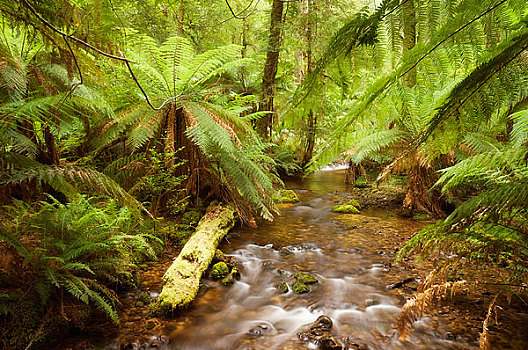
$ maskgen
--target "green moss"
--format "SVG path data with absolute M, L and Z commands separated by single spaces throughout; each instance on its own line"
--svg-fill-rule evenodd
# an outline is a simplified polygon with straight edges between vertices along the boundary
M 273 200 L 278 203 L 296 203 L 300 201 L 296 193 L 292 190 L 283 190 L 276 192 L 273 196 Z
M 351 205 L 357 208 L 357 209 L 361 209 L 361 206 L 358 200 L 354 199 L 351 200 L 344 204 L 349 205 Z
M 292 286 L 293 291 L 298 294 L 306 293 L 310 292 L 310 287 L 303 283 L 297 282 Z
M 220 262 L 213 265 L 213 266 L 210 273 L 211 278 L 216 279 L 218 279 L 223 278 L 227 276 L 229 272 L 229 268 L 225 262 Z
M 229 286 L 233 284 L 234 284 L 234 277 L 232 273 L 226 276 L 226 277 L 222 279 L 221 283 L 225 286 Z
M 135 306 L 138 307 L 142 307 L 146 304 L 141 301 L 141 300 L 137 300 L 135 303 Z
M 230 206 L 226 206 L 216 203 L 211 203 L 207 210 L 207 212 L 200 221 L 195 233 L 188 241 L 176 259 L 163 276 L 165 283 L 156 303 L 151 304 L 151 314 L 156 315 L 163 315 L 168 313 L 173 310 L 188 306 L 197 295 L 200 285 L 200 280 L 204 271 L 206 270 L 212 261 L 218 245 L 223 238 L 234 224 L 235 220 L 235 212 L 234 208 Z M 215 265 L 218 267 L 223 266 L 220 271 L 216 274 L 217 278 L 222 278 L 226 276 L 228 272 L 227 264 L 221 262 Z
M 179 227 L 175 228 L 175 231 L 171 232 L 168 237 L 169 237 L 169 240 L 175 243 L 182 244 L 182 245 L 186 243 L 190 236 L 192 235 L 193 231 L 192 229 L 189 229 L 189 226 L 185 226 L 185 228 Z
M 213 260 L 215 262 L 226 262 L 226 258 L 224 253 L 219 249 L 216 249 L 215 254 Z
M 360 210 L 355 206 L 353 205 L 343 204 L 341 205 L 337 205 L 332 208 L 333 213 L 334 212 L 341 213 L 355 214 L 360 213 Z
M 283 293 L 287 293 L 289 291 L 289 287 L 287 283 L 283 282 L 278 284 L 277 283 L 276 287 L 279 292 L 285 294 Z
M 295 278 L 297 282 L 304 284 L 310 284 L 317 283 L 318 281 L 313 275 L 305 272 L 299 272 L 294 275 L 294 279 Z
M 190 226 L 196 226 L 200 220 L 202 216 L 202 212 L 195 210 L 189 210 L 183 214 L 181 221 L 183 225 L 184 224 Z

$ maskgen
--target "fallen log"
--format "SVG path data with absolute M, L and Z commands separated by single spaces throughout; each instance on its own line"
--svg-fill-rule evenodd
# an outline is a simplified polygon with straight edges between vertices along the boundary
M 153 313 L 160 314 L 166 313 L 175 309 L 184 307 L 194 300 L 198 292 L 201 278 L 203 273 L 209 266 L 215 254 L 216 248 L 227 233 L 233 226 L 235 222 L 235 210 L 230 206 L 217 204 L 211 204 L 206 213 L 199 222 L 195 232 L 185 245 L 178 256 L 166 272 L 163 277 L 165 284 L 156 303 L 152 309 Z

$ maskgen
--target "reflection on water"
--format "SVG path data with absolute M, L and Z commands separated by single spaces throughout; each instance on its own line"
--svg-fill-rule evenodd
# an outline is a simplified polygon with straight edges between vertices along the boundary
M 337 214 L 329 210 L 342 197 L 340 191 L 344 191 L 344 171 L 319 172 L 301 182 L 287 184 L 299 194 L 301 203 L 282 205 L 282 215 L 273 222 L 263 224 L 258 229 L 238 228 L 229 237 L 229 243 L 224 243 L 220 248 L 240 262 L 242 278 L 228 289 L 216 282 L 205 280 L 199 296 L 188 310 L 172 319 L 163 321 L 163 332 L 171 339 L 167 349 L 294 349 L 318 348 L 314 344 L 301 340 L 297 334 L 305 330 L 321 315 L 328 315 L 334 323 L 332 332 L 338 340 L 347 337 L 364 348 L 377 349 L 463 349 L 476 348 L 476 344 L 465 342 L 461 338 L 455 341 L 444 339 L 445 325 L 432 329 L 428 319 L 421 320 L 409 342 L 399 343 L 394 328 L 403 300 L 387 288 L 390 272 L 386 265 L 394 241 L 403 240 L 422 226 L 416 223 L 381 210 L 366 210 L 357 215 Z M 320 282 L 311 285 L 311 292 L 304 294 L 292 293 L 293 275 L 300 271 L 311 272 Z M 281 295 L 275 285 L 287 282 L 291 290 Z M 116 347 L 115 342 L 106 348 Z

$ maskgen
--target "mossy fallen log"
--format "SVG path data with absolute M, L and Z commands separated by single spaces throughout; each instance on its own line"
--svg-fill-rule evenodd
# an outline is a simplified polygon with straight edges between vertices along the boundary
M 226 234 L 233 226 L 235 222 L 235 210 L 230 206 L 215 204 L 211 204 L 206 213 L 199 223 L 194 234 L 185 245 L 179 255 L 163 276 L 165 283 L 157 301 L 153 306 L 152 311 L 157 314 L 163 314 L 175 309 L 187 306 L 197 295 L 201 278 L 203 273 L 209 266 L 215 254 L 217 247 Z

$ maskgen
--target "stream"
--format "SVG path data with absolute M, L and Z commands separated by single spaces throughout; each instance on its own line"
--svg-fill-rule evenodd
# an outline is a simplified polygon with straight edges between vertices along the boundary
M 306 337 L 305 333 L 319 316 L 326 315 L 332 320 L 331 336 L 349 349 L 478 349 L 478 341 L 473 336 L 453 335 L 453 323 L 441 318 L 426 317 L 415 323 L 415 330 L 406 342 L 398 341 L 395 326 L 404 298 L 400 290 L 386 288 L 390 284 L 416 275 L 411 271 L 390 268 L 397 247 L 425 224 L 398 217 L 393 211 L 378 209 L 365 209 L 359 214 L 339 214 L 331 212 L 331 207 L 346 197 L 343 170 L 317 172 L 301 181 L 287 183 L 287 187 L 295 190 L 301 199 L 301 203 L 280 205 L 281 214 L 274 222 L 264 223 L 257 229 L 239 228 L 234 230 L 220 248 L 237 261 L 241 268 L 241 278 L 228 288 L 215 281 L 205 279 L 198 297 L 188 309 L 180 312 L 169 319 L 145 319 L 146 308 L 131 308 L 122 315 L 123 323 L 120 330 L 109 332 L 108 336 L 90 340 L 91 348 L 100 349 L 248 349 L 320 349 L 317 340 Z M 294 274 L 301 271 L 308 272 L 317 277 L 318 283 L 310 285 L 311 291 L 305 294 L 295 294 L 291 289 Z M 155 298 L 161 289 L 160 277 L 166 266 L 153 274 L 152 281 L 144 280 L 151 295 Z M 284 282 L 289 285 L 289 292 L 281 294 L 275 286 Z M 140 340 L 130 341 L 133 328 L 136 334 L 141 334 Z

